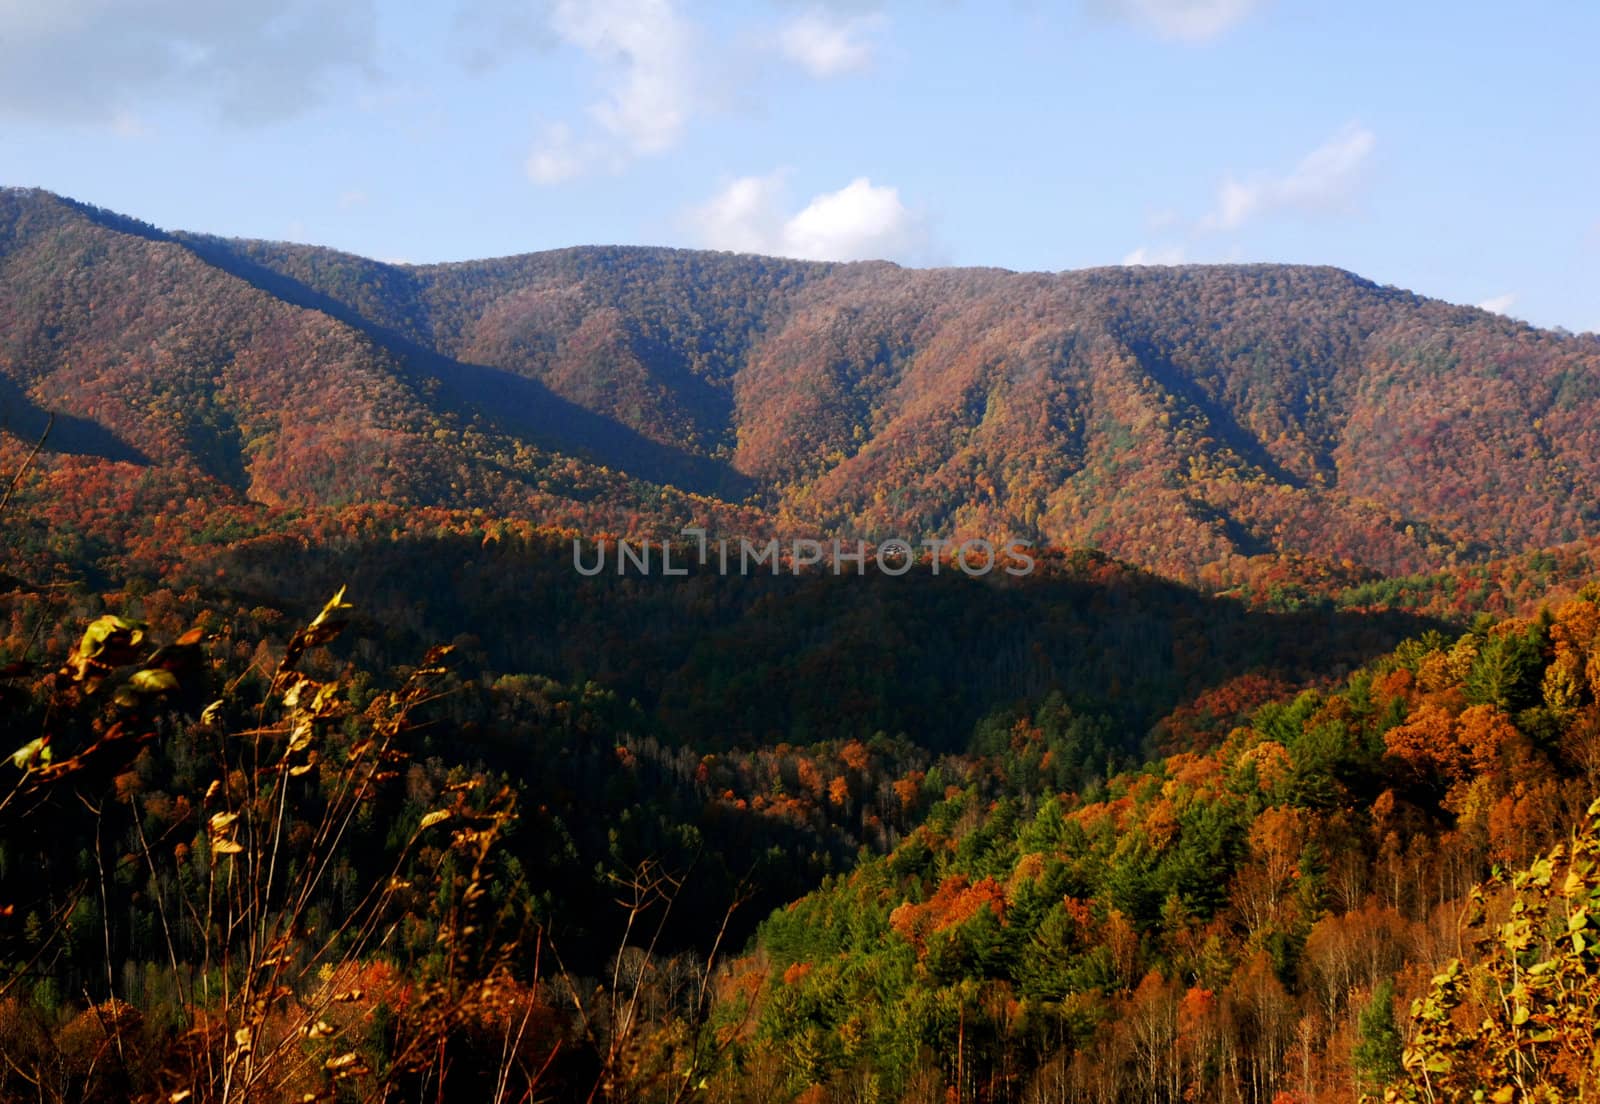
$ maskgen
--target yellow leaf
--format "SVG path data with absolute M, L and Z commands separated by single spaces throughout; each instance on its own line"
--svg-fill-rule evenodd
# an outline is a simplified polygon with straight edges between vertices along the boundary
M 163 693 L 179 689 L 179 681 L 170 671 L 159 669 L 147 669 L 136 672 L 125 684 L 137 693 L 144 694 Z
M 336 614 L 354 608 L 343 600 L 348 587 L 342 586 L 309 625 L 313 627 L 320 627 Z
M 321 714 L 333 703 L 338 693 L 339 687 L 336 682 L 324 684 L 317 692 L 310 707 L 313 713 Z
M 117 642 L 130 647 L 136 646 L 143 640 L 144 626 L 141 622 L 127 620 L 111 615 L 103 615 L 88 626 L 79 644 L 78 653 L 81 658 L 92 659 L 105 650 L 108 643 L 119 637 L 127 637 Z
M 12 755 L 13 764 L 18 768 L 25 771 L 40 766 L 48 765 L 52 759 L 52 754 L 47 737 L 39 737 L 17 749 Z
M 419 830 L 424 830 L 434 825 L 449 819 L 452 814 L 449 810 L 435 810 L 425 815 L 421 820 L 419 826 Z
M 291 754 L 301 751 L 310 746 L 313 735 L 313 726 L 309 720 L 302 720 L 293 731 L 287 749 L 287 753 Z
M 283 704 L 290 709 L 298 708 L 301 694 L 305 687 L 317 685 L 310 680 L 302 677 L 296 680 L 285 692 L 283 696 Z

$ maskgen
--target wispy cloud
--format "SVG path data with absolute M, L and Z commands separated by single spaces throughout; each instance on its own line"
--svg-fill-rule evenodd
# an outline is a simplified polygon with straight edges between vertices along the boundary
M 1129 266 L 1166 265 L 1177 265 L 1185 263 L 1187 250 L 1181 245 L 1161 247 L 1153 247 L 1140 246 L 1129 253 L 1122 259 L 1121 264 Z
M 113 132 L 121 139 L 136 140 L 152 137 L 155 133 L 152 127 L 138 114 L 125 108 L 118 108 L 112 112 L 111 123 Z
M 548 50 L 558 45 L 558 40 L 550 25 L 549 13 L 541 0 L 456 0 L 456 8 L 452 22 L 456 55 L 469 71 L 481 72 L 520 58 L 531 50 Z
M 1166 39 L 1194 43 L 1203 43 L 1216 38 L 1243 21 L 1258 8 L 1263 6 L 1264 0 L 1090 0 L 1090 11 L 1128 21 L 1152 31 Z
M 1292 171 L 1280 176 L 1260 176 L 1244 182 L 1229 177 L 1219 189 L 1215 209 L 1201 221 L 1202 230 L 1235 229 L 1257 216 L 1287 211 L 1308 214 L 1347 210 L 1359 186 L 1377 141 L 1372 131 L 1353 122 L 1301 159 Z
M 825 78 L 862 70 L 871 64 L 874 52 L 873 38 L 887 25 L 887 18 L 880 13 L 842 13 L 818 6 L 792 19 L 779 32 L 776 45 L 781 53 L 816 77 Z
M 579 136 L 568 122 L 550 126 L 526 162 L 530 177 L 541 184 L 569 179 L 606 162 L 618 165 L 632 158 L 662 153 L 679 142 L 694 111 L 696 98 L 692 27 L 671 0 L 556 0 L 550 11 L 550 27 L 561 41 L 584 52 L 601 72 L 604 92 L 588 109 L 590 134 Z
M 1148 213 L 1145 218 L 1145 229 L 1152 234 L 1159 234 L 1181 226 L 1184 221 L 1183 215 L 1177 210 L 1172 208 L 1162 208 Z
M 332 5 L 311 0 L 288 0 L 272 4 L 218 3 L 214 0 L 47 0 L 0 0 L 0 116 L 110 124 L 119 135 L 130 136 L 130 123 L 153 101 L 199 106 L 235 123 L 262 124 L 289 118 L 323 101 L 339 74 L 374 74 L 377 45 L 375 0 L 351 0 Z
M 1479 309 L 1497 314 L 1506 315 L 1519 298 L 1516 292 L 1509 292 L 1492 297 L 1476 304 Z
M 529 178 L 539 184 L 556 184 L 581 176 L 598 155 L 600 147 L 592 143 L 587 149 L 578 147 L 568 124 L 555 123 L 547 126 L 540 140 L 528 157 L 525 166 Z
M 891 259 L 914 263 L 929 256 L 931 239 L 925 219 L 905 205 L 896 187 L 874 184 L 866 177 L 857 178 L 839 190 L 815 195 L 804 207 L 790 214 L 785 205 L 785 173 L 737 178 L 705 204 L 691 212 L 689 220 L 701 244 L 710 248 L 821 260 Z

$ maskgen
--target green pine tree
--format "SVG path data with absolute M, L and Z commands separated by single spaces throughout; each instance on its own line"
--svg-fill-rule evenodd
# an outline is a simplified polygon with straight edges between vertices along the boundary
M 1377 985 L 1368 1004 L 1359 1015 L 1357 1038 L 1352 1054 L 1353 1062 L 1361 1087 L 1377 1091 L 1403 1074 L 1402 1056 L 1402 1040 L 1393 1009 L 1395 987 L 1393 979 L 1386 979 Z

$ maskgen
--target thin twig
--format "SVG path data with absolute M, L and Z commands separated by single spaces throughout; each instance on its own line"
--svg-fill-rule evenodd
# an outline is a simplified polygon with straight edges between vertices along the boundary
M 0 496 L 0 512 L 5 509 L 26 472 L 43 446 L 53 426 L 55 416 L 52 412 L 48 414 L 46 426 L 40 437 L 18 470 L 14 475 L 3 496 Z

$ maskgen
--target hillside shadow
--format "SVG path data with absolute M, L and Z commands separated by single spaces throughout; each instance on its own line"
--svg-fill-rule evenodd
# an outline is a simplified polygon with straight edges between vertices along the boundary
M 434 595 L 407 649 L 470 632 L 495 670 L 535 672 L 605 687 L 647 709 L 665 739 L 705 749 L 900 733 L 935 751 L 961 750 L 982 717 L 1059 691 L 1077 709 L 1111 719 L 1130 754 L 1171 710 L 1244 674 L 1261 674 L 1295 685 L 1340 678 L 1412 637 L 1451 626 L 1411 612 L 1315 608 L 1273 613 L 1198 591 L 1091 554 L 1078 554 L 1031 577 L 997 582 L 954 574 L 725 576 L 690 563 L 687 577 L 616 575 L 613 564 L 592 579 L 574 571 L 571 543 L 508 540 L 487 545 L 474 536 L 389 541 L 381 558 L 360 546 L 309 553 L 296 564 L 295 593 L 309 606 L 324 589 L 347 583 L 364 594 L 378 623 L 387 607 L 410 609 L 420 587 Z M 228 554 L 235 577 L 271 569 L 242 549 Z
M 1147 370 L 1152 378 L 1170 393 L 1200 411 L 1219 440 L 1278 484 L 1304 490 L 1307 481 L 1285 468 L 1257 435 L 1241 425 L 1234 413 L 1208 394 L 1198 382 L 1147 339 L 1119 331 L 1116 337 L 1141 366 Z
M 569 454 L 653 483 L 672 485 L 687 491 L 738 502 L 758 489 L 756 482 L 722 462 L 652 440 L 616 420 L 594 413 L 554 393 L 541 382 L 504 369 L 456 360 L 385 326 L 375 324 L 344 303 L 304 283 L 236 253 L 224 239 L 163 235 L 164 240 L 175 241 L 207 263 L 293 306 L 319 311 L 361 332 L 380 347 L 395 355 L 414 375 L 413 382 L 438 381 L 439 397 L 454 414 L 480 417 L 496 428 L 547 450 Z
M 50 429 L 42 448 L 43 452 L 85 456 L 143 465 L 149 463 L 149 459 L 98 422 L 57 411 L 51 423 L 51 412 L 38 405 L 22 388 L 9 378 L 0 376 L 0 429 L 16 435 L 26 441 L 37 441 Z

